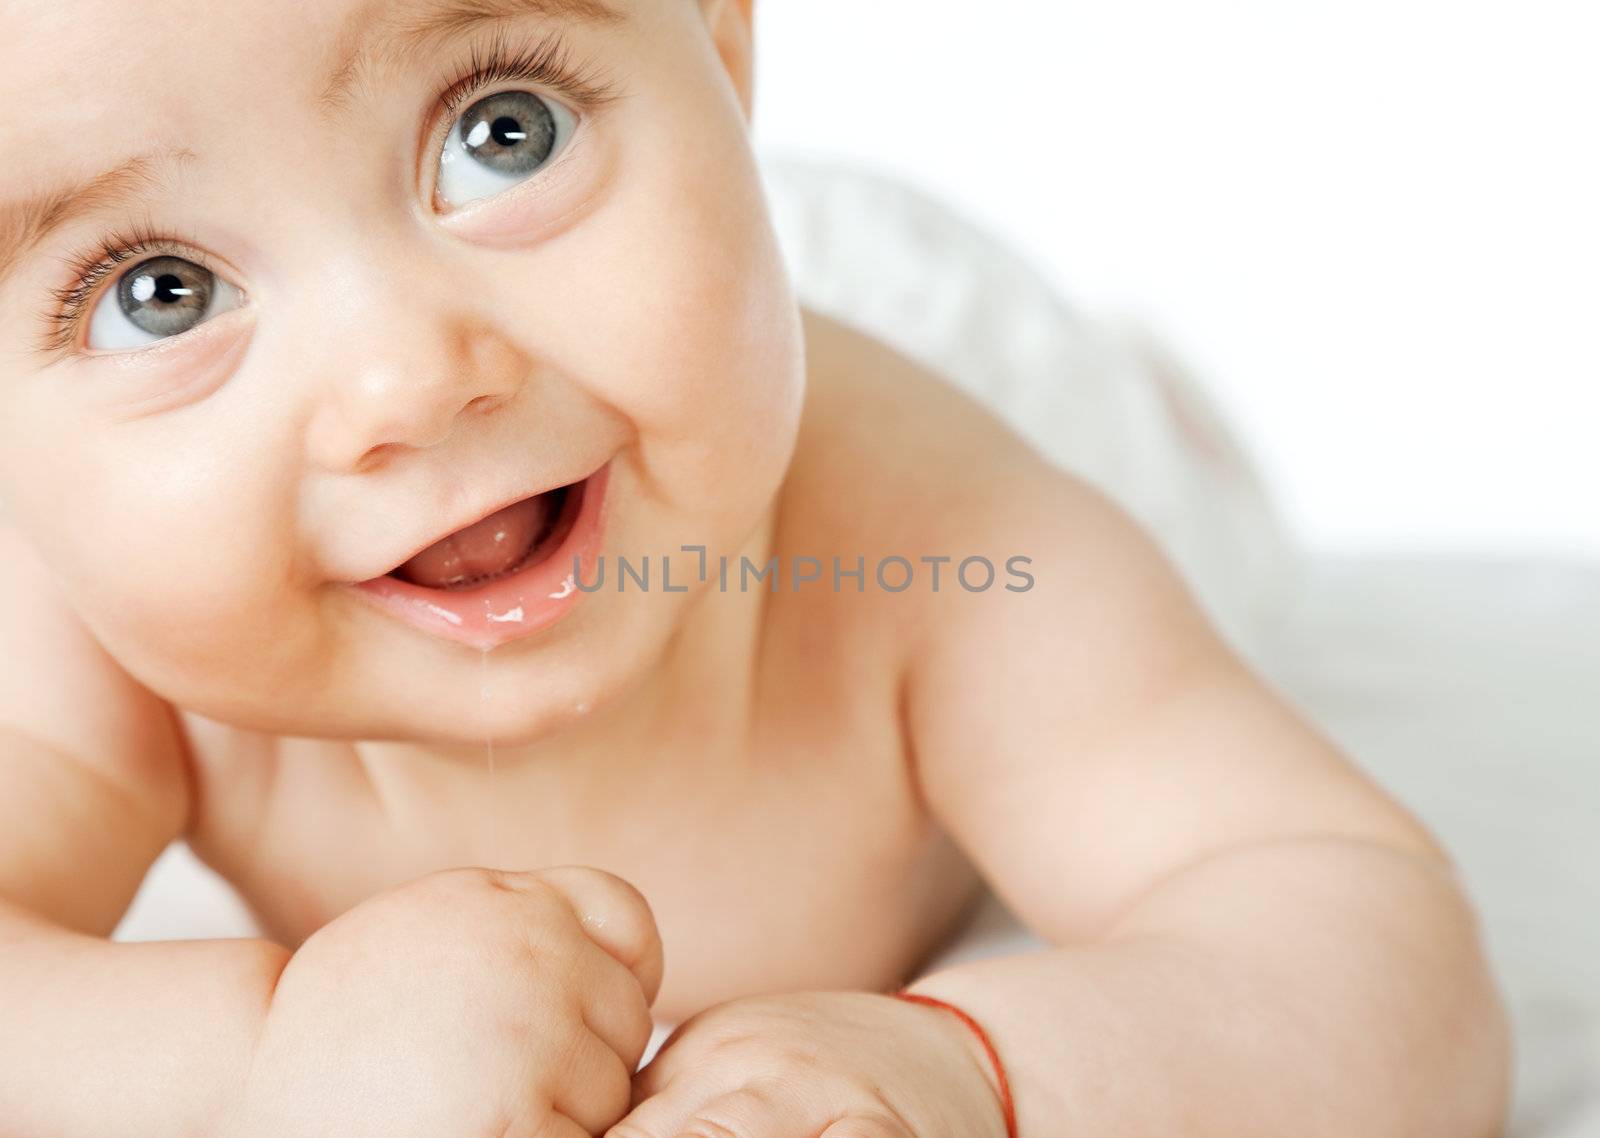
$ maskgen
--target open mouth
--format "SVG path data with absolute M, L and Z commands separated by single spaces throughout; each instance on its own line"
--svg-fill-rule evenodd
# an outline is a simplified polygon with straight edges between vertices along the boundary
M 381 576 L 353 583 L 355 592 L 390 615 L 423 632 L 485 649 L 541 631 L 570 611 L 590 589 L 580 583 L 586 576 L 593 579 L 604 536 L 610 466 L 609 462 L 584 479 L 509 504 L 433 542 Z
M 422 588 L 454 592 L 473 590 L 546 561 L 562 544 L 581 508 L 587 479 L 514 502 L 428 546 L 385 575 Z

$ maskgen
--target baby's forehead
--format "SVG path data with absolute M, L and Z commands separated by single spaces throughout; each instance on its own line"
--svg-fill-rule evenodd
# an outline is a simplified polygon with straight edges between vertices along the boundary
M 256 117 L 251 111 L 276 87 L 306 68 L 313 47 L 333 41 L 343 20 L 369 0 L 340 0 L 294 5 L 295 19 L 285 19 L 285 5 L 219 0 L 176 8 L 117 0 L 30 0 L 7 6 L 6 35 L 0 38 L 0 99 L 7 108 L 27 108 L 0 116 L 0 152 L 16 158 L 0 174 L 0 194 L 12 189 L 16 168 L 41 184 L 58 175 L 96 170 L 163 145 L 172 148 L 185 145 L 216 109 L 228 105 L 241 126 Z
M 347 81 L 374 62 L 426 61 L 434 50 L 480 26 L 520 20 L 547 30 L 625 23 L 641 7 L 641 0 L 273 0 L 210 0 L 177 8 L 119 0 L 17 0 L 6 5 L 0 47 L 0 92 L 6 99 L 5 125 L 27 126 L 11 109 L 25 107 L 54 119 L 127 131 L 155 99 L 172 108 L 237 89 L 281 92 L 283 82 L 321 91 L 327 81 Z

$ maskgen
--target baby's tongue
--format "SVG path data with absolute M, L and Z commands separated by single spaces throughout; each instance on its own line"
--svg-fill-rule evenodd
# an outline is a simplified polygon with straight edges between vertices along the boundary
M 417 554 L 394 571 L 395 576 L 423 587 L 448 588 L 466 584 L 505 572 L 523 558 L 545 526 L 549 509 L 549 495 L 540 495 L 510 505 L 483 519 L 452 534 Z

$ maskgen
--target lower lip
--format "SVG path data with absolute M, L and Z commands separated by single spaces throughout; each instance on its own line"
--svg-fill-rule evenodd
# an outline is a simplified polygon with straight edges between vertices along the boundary
M 425 633 L 485 650 L 539 632 L 564 616 L 585 595 L 577 580 L 595 580 L 595 564 L 600 550 L 605 516 L 605 492 L 610 469 L 609 463 L 583 482 L 578 512 L 562 542 L 537 563 L 509 575 L 470 589 L 446 590 L 423 587 L 388 576 L 355 583 L 354 588 L 386 612 Z

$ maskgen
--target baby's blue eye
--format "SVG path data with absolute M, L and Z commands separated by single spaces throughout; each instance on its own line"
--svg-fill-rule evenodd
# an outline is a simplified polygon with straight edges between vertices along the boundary
M 180 334 L 217 315 L 238 306 L 242 298 L 238 289 L 200 265 L 179 257 L 161 256 L 144 261 L 122 274 L 97 302 L 90 318 L 86 346 L 92 349 L 110 350 L 139 347 Z
M 440 155 L 437 192 L 442 201 L 455 208 L 498 193 L 542 170 L 567 142 L 576 124 L 573 114 L 558 103 L 527 91 L 508 91 L 489 96 L 472 104 L 453 124 Z

